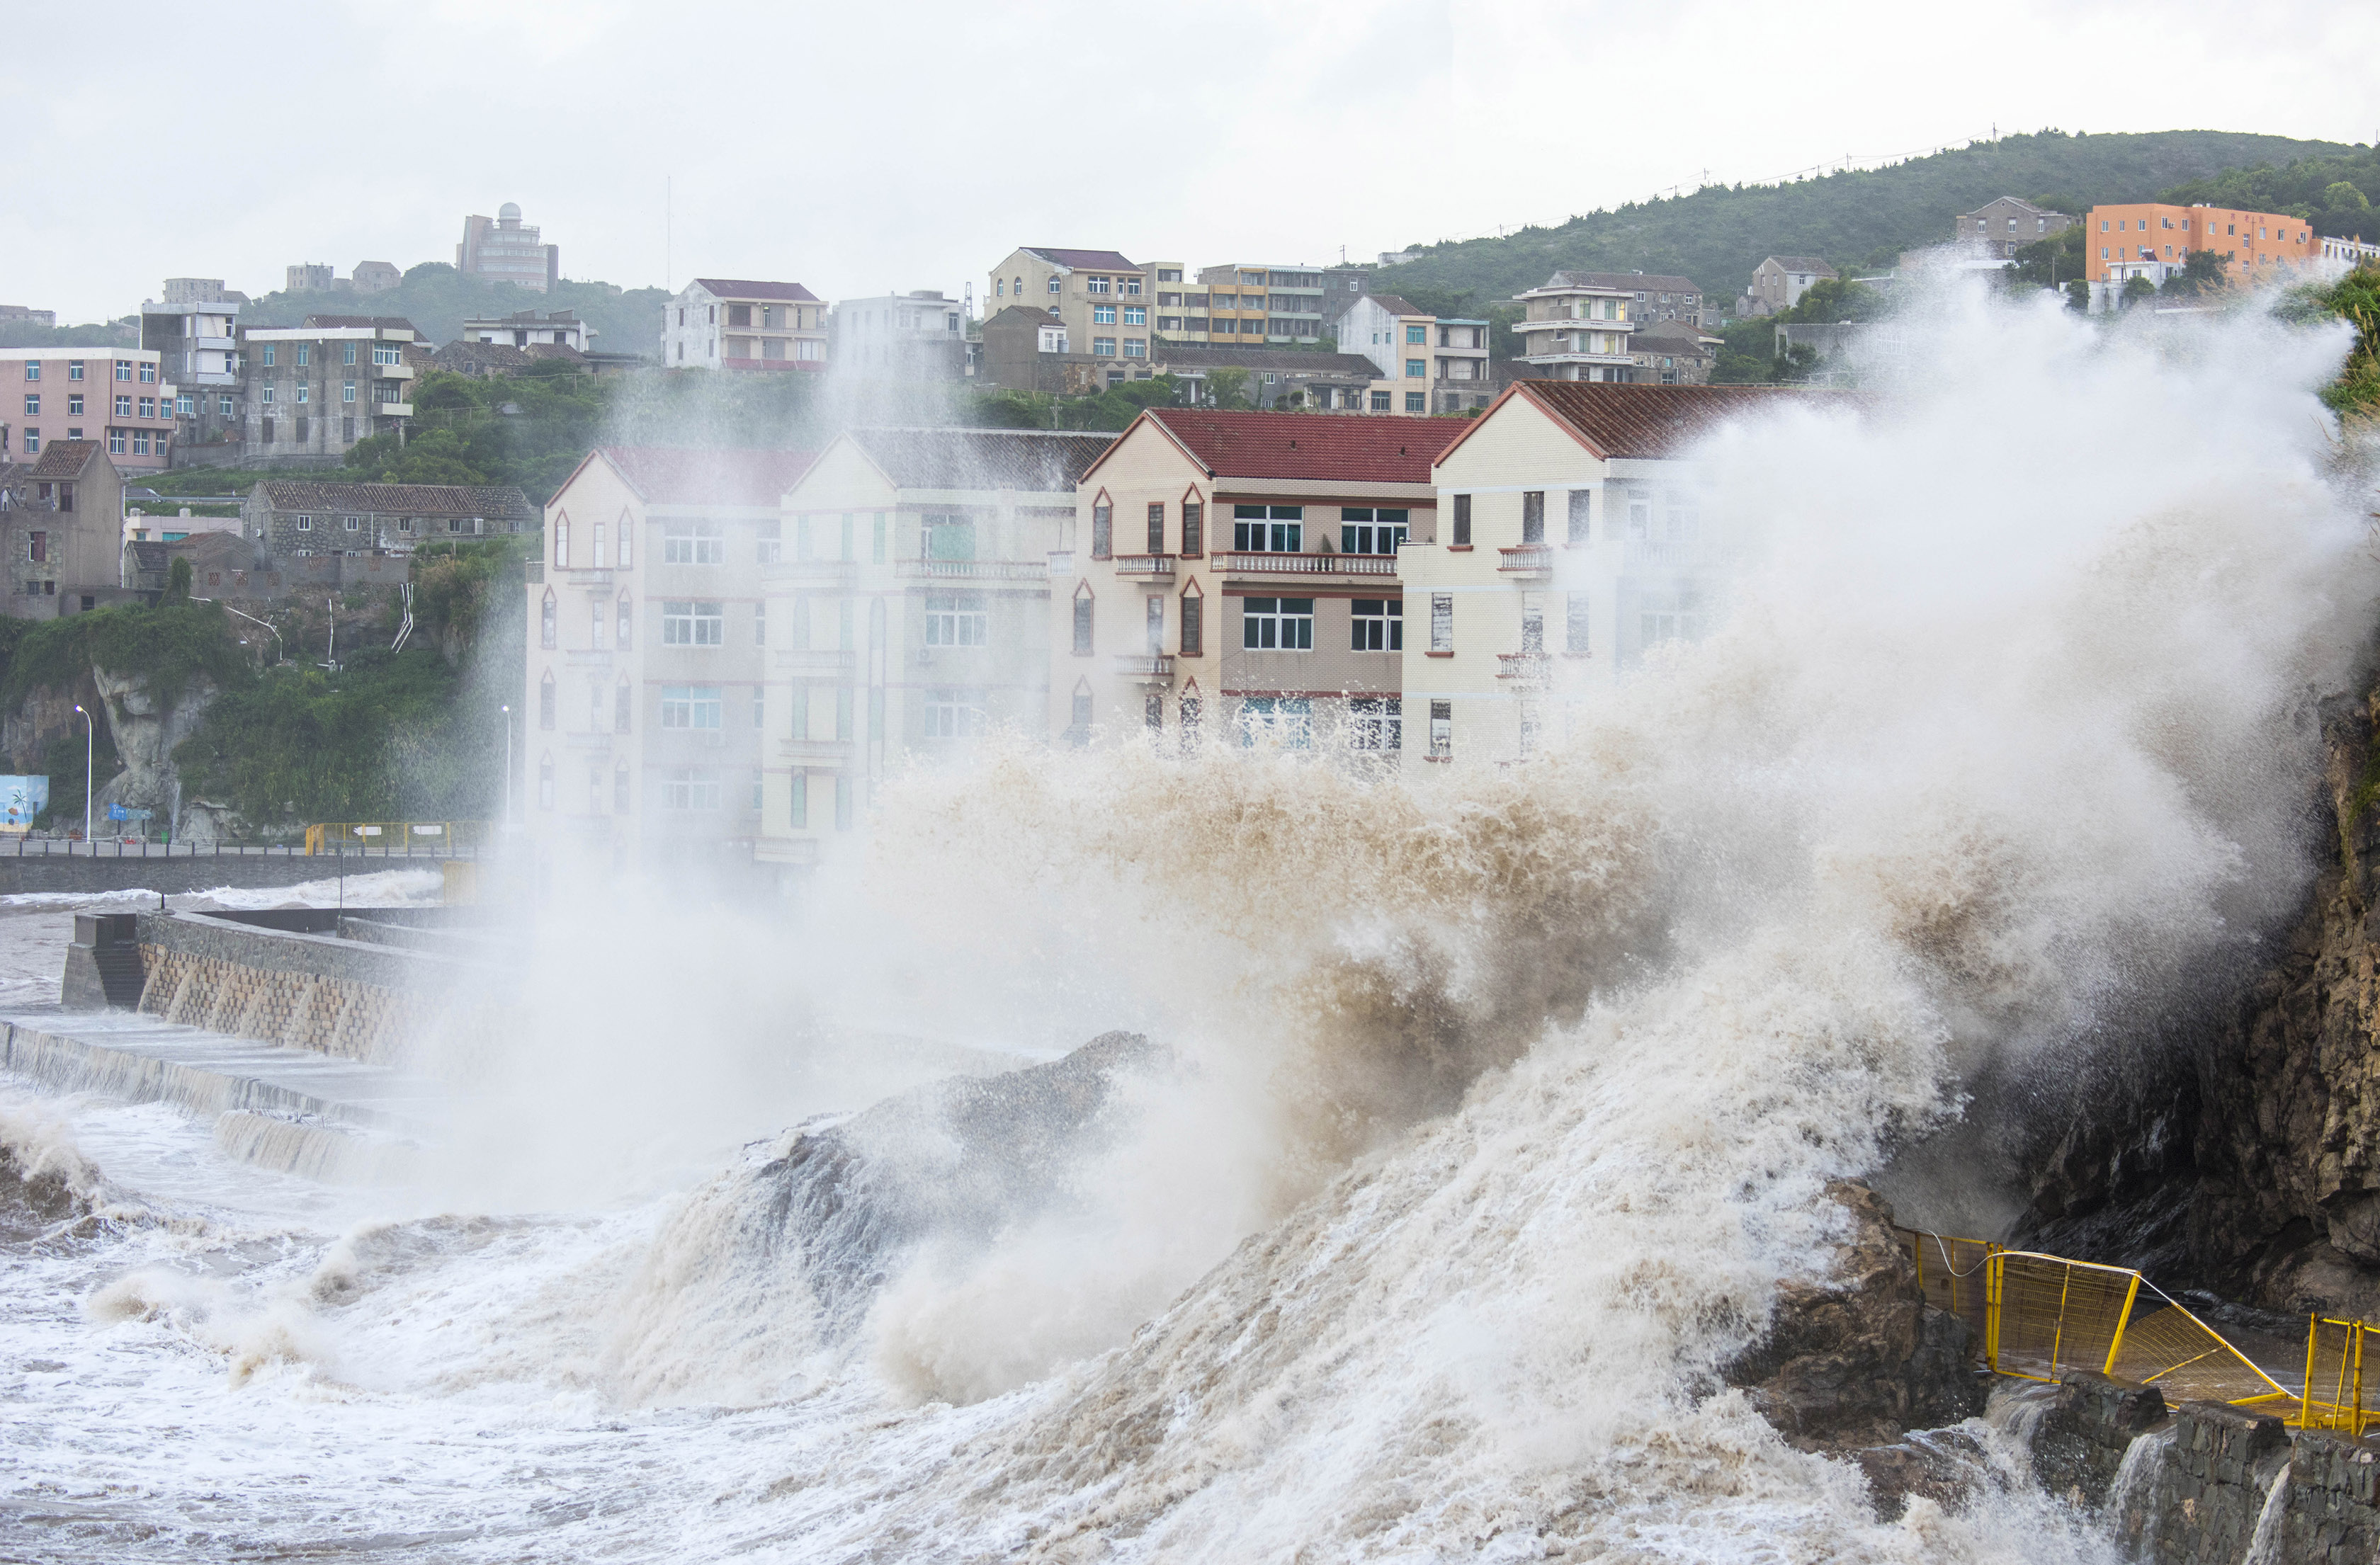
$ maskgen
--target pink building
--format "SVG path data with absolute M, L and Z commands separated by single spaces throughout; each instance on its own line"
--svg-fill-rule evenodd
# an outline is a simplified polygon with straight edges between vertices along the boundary
M 0 349 L 0 462 L 36 460 L 47 443 L 57 441 L 89 441 L 100 445 L 115 467 L 121 472 L 160 472 L 168 467 L 178 411 L 176 386 L 166 380 L 160 350 L 95 347 Z

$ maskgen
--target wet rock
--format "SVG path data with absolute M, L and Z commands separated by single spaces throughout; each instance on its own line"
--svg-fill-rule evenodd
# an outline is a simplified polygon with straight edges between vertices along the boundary
M 2082 1370 L 2066 1374 L 2057 1399 L 2040 1423 L 2032 1443 L 2033 1473 L 2044 1489 L 2095 1510 L 2106 1503 L 2118 1473 L 2135 1438 L 2166 1424 L 2168 1414 L 2163 1394 L 2156 1389 Z
M 1880 1521 L 1899 1520 L 1912 1498 L 1925 1498 L 1949 1510 L 1961 1510 L 1976 1495 L 1994 1485 L 1989 1462 L 1980 1440 L 1961 1427 L 1917 1432 L 1891 1445 L 1861 1449 L 1850 1453 L 1867 1477 L 1872 1503 Z
M 1729 1368 L 1728 1383 L 1744 1388 L 1765 1417 L 1802 1449 L 1838 1451 L 1894 1445 L 1906 1430 L 1949 1425 L 1981 1412 L 1985 1393 L 1970 1362 L 1969 1328 L 1962 1320 L 1926 1305 L 1913 1264 L 1893 1232 L 1891 1207 L 1863 1184 L 1839 1181 L 1828 1193 L 1851 1216 L 1850 1232 L 1824 1280 L 1779 1286 L 1767 1337 Z

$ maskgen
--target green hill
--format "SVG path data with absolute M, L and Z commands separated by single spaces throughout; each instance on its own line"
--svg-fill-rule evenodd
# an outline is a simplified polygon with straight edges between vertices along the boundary
M 240 310 L 240 324 L 298 326 L 309 313 L 396 316 L 407 318 L 433 346 L 458 338 L 464 319 L 522 310 L 575 309 L 598 334 L 592 345 L 597 351 L 658 354 L 664 290 L 650 287 L 624 291 L 609 284 L 562 279 L 546 294 L 522 290 L 511 285 L 467 278 L 447 262 L 424 262 L 407 271 L 398 287 L 377 293 L 276 291 L 253 300 Z
M 1889 264 L 1900 249 L 1949 239 L 1953 217 L 2002 195 L 2047 200 L 2075 212 L 2099 202 L 2150 200 L 2189 181 L 2213 183 L 2228 172 L 2296 160 L 2371 159 L 2369 150 L 2273 136 L 2203 130 L 2093 135 L 2046 130 L 1944 152 L 1874 171 L 1846 172 L 1775 186 L 1710 186 L 1682 197 L 1634 203 L 1502 237 L 1420 247 L 1416 260 L 1379 272 L 1375 285 L 1407 295 L 1469 295 L 1473 310 L 1542 284 L 1556 269 L 1640 271 L 1691 276 L 1714 300 L 1730 300 L 1747 285 L 1752 270 L 1767 254 L 1817 255 L 1839 268 Z M 2281 178 L 2277 187 L 2293 188 L 2305 181 Z

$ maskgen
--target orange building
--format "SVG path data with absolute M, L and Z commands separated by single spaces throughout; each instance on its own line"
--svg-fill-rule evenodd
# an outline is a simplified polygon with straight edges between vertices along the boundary
M 2092 207 L 2087 218 L 2087 275 L 2095 282 L 2122 282 L 2137 275 L 2155 284 L 2180 271 L 2192 250 L 2210 249 L 2225 259 L 2227 275 L 2236 283 L 2252 283 L 2280 267 L 2309 268 L 2320 254 L 2321 242 L 2307 221 L 2280 214 L 2157 203 L 2134 203 Z

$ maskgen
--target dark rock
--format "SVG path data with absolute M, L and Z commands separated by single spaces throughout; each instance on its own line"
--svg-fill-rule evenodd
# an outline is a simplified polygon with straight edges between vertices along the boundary
M 1980 1441 L 1961 1428 L 1921 1430 L 1894 1444 L 1856 1450 L 1849 1453 L 1865 1474 L 1876 1516 L 1886 1522 L 1899 1520 L 1912 1498 L 1925 1497 L 1949 1510 L 1958 1510 L 1993 1484 L 1991 1466 Z
M 1836 1451 L 1893 1445 L 1905 1430 L 1949 1425 L 1981 1412 L 1985 1392 L 1970 1361 L 1970 1333 L 1963 1320 L 1926 1305 L 1913 1264 L 1893 1231 L 1891 1207 L 1864 1185 L 1839 1181 L 1828 1192 L 1851 1215 L 1851 1232 L 1824 1280 L 1780 1285 L 1767 1337 L 1728 1368 L 1728 1383 L 1744 1388 L 1764 1416 L 1801 1449 Z

